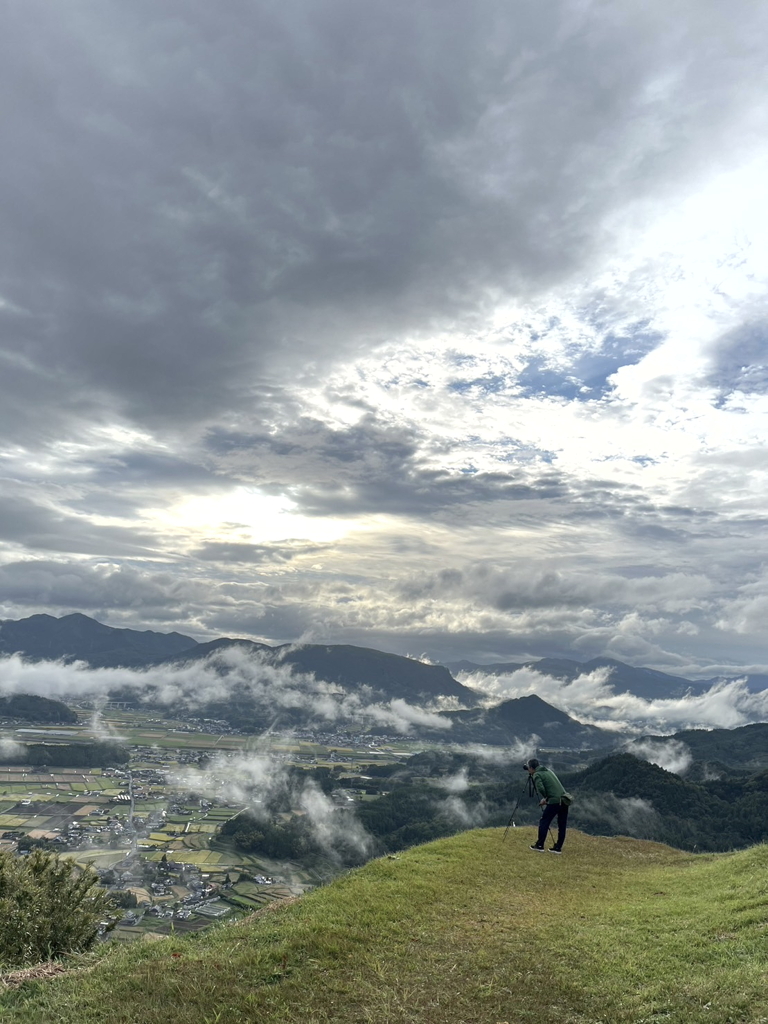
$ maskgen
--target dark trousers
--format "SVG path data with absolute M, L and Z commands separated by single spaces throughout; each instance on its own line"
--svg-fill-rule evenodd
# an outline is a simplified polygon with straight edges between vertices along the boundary
M 545 842 L 549 828 L 555 816 L 557 817 L 558 833 L 557 840 L 554 848 L 561 849 L 564 842 L 566 833 L 568 812 L 568 806 L 558 803 L 553 804 L 547 804 L 544 809 L 539 823 L 537 844 L 542 847 Z

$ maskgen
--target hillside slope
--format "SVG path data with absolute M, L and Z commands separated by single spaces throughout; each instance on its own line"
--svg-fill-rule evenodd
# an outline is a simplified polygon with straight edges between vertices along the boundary
M 768 1016 L 766 929 L 768 925 L 768 846 L 737 853 L 694 857 L 651 842 L 570 834 L 564 857 L 529 852 L 532 828 L 511 829 L 505 842 L 500 829 L 469 832 L 374 862 L 291 904 L 193 940 L 171 939 L 104 952 L 60 980 L 33 982 L 0 995 L 0 1017 L 11 1024 L 51 1021 L 67 1024 L 181 1024 L 260 1022 L 430 1024 L 514 1022 L 579 1024 L 665 1021 L 680 1024 L 765 1021 Z

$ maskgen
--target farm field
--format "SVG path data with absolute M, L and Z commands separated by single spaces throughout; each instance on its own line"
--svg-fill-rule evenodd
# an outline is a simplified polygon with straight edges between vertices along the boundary
M 251 751 L 270 752 L 288 764 L 303 768 L 329 767 L 354 772 L 361 764 L 398 762 L 409 745 L 398 743 L 398 753 L 385 747 L 330 745 L 306 740 L 200 732 L 182 722 L 160 721 L 149 712 L 110 708 L 101 714 L 100 728 L 131 751 L 130 772 L 133 778 L 133 818 L 139 829 L 134 841 L 130 820 L 129 773 L 109 768 L 52 767 L 47 771 L 34 766 L 0 764 L 0 840 L 10 842 L 20 836 L 52 842 L 67 836 L 67 855 L 82 865 L 90 864 L 99 869 L 109 869 L 134 851 L 151 864 L 163 860 L 193 866 L 207 873 L 241 873 L 281 877 L 287 868 L 291 882 L 304 887 L 320 880 L 293 864 L 275 864 L 222 843 L 218 835 L 221 824 L 243 809 L 242 805 L 223 806 L 195 799 L 185 792 L 184 780 L 191 766 L 196 768 L 200 757 L 230 756 Z M 88 738 L 92 711 L 78 710 L 82 723 L 67 730 L 59 728 L 5 731 L 5 738 L 55 744 Z M 256 894 L 243 890 L 233 894 L 246 903 Z M 74 843 L 71 828 L 79 828 Z

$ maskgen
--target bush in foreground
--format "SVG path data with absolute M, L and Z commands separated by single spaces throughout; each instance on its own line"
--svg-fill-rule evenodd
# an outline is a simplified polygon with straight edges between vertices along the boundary
M 98 887 L 98 877 L 92 869 L 81 871 L 72 863 L 50 853 L 36 850 L 26 857 L 14 857 L 11 853 L 0 852 L 0 964 L 7 966 L 26 965 L 56 958 L 68 953 L 84 951 L 91 947 L 98 937 L 100 922 L 109 918 L 113 908 L 108 894 Z

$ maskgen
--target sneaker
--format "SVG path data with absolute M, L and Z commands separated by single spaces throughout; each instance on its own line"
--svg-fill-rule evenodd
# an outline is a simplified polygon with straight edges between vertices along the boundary
M 539 852 L 544 852 L 544 847 L 537 844 L 533 844 L 528 847 L 532 850 Z
M 557 854 L 562 854 L 562 850 L 558 848 L 553 846 L 554 847 L 549 848 L 548 852 L 554 853 Z

